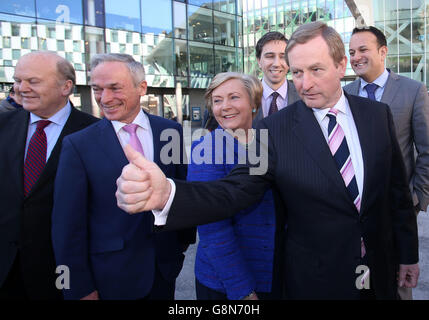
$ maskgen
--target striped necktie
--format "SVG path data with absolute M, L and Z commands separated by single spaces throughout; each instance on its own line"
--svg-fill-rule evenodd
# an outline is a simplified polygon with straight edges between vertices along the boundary
M 343 129 L 341 128 L 336 119 L 338 112 L 335 108 L 331 108 L 327 115 L 329 117 L 328 132 L 328 144 L 337 166 L 341 174 L 346 187 L 359 213 L 360 213 L 361 201 L 358 188 L 355 174 L 349 150 Z M 366 252 L 364 243 L 361 237 L 361 256 L 363 257 Z
M 27 154 L 24 165 L 24 196 L 27 196 L 38 179 L 44 167 L 46 162 L 47 146 L 47 137 L 43 129 L 51 123 L 49 120 L 38 120 L 36 130 L 32 136 L 28 145 Z

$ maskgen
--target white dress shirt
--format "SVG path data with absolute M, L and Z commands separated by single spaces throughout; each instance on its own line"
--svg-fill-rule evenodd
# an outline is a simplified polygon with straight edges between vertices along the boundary
M 40 120 L 48 120 L 52 122 L 44 129 L 46 135 L 47 141 L 47 147 L 46 162 L 47 162 L 56 143 L 58 139 L 71 112 L 71 106 L 69 101 L 67 104 L 51 117 L 47 119 L 43 119 L 36 115 L 30 112 L 30 119 L 28 127 L 27 138 L 26 142 L 24 162 L 27 154 L 28 146 L 32 136 L 35 132 L 37 127 L 37 122 Z
M 273 98 L 271 94 L 275 91 L 272 88 L 268 86 L 264 79 L 262 79 L 263 93 L 261 104 L 262 109 L 264 118 L 265 117 L 267 117 L 269 112 L 270 106 Z M 286 78 L 285 81 L 276 91 L 279 95 L 276 101 L 278 110 L 282 109 L 288 105 L 287 93 L 288 87 L 288 83 Z
M 154 157 L 153 136 L 149 120 L 146 114 L 141 110 L 140 111 L 135 118 L 132 123 L 137 124 L 138 126 L 136 133 L 139 140 L 142 145 L 143 150 L 146 160 L 153 161 Z M 122 147 L 123 148 L 129 143 L 130 135 L 129 133 L 122 129 L 126 124 L 122 122 L 116 121 L 111 121 L 119 140 Z
M 362 200 L 364 170 L 362 152 L 358 134 L 355 123 L 348 101 L 342 91 L 342 96 L 334 107 L 339 111 L 336 118 L 344 133 L 350 153 L 360 197 Z M 328 130 L 329 118 L 327 115 L 329 108 L 321 109 L 313 109 L 314 114 L 321 128 L 327 143 L 328 143 Z
M 385 68 L 384 71 L 376 80 L 371 83 L 378 84 L 378 88 L 376 89 L 374 94 L 377 101 L 381 101 L 382 96 L 384 92 L 387 81 L 389 76 L 389 72 Z M 369 83 L 367 82 L 361 78 L 360 77 L 360 81 L 359 96 L 363 97 L 368 98 L 368 94 L 366 90 L 365 91 L 365 86 Z

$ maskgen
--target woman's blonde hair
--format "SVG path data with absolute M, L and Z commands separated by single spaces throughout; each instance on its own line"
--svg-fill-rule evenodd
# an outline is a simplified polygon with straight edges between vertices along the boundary
M 254 109 L 253 115 L 254 117 L 261 106 L 261 101 L 262 97 L 263 89 L 261 82 L 257 78 L 253 76 L 235 72 L 225 72 L 218 74 L 214 77 L 206 91 L 205 95 L 206 105 L 210 113 L 213 114 L 212 109 L 212 94 L 215 89 L 224 83 L 229 80 L 236 79 L 240 80 L 245 88 L 249 96 L 250 101 L 252 105 L 248 107 Z

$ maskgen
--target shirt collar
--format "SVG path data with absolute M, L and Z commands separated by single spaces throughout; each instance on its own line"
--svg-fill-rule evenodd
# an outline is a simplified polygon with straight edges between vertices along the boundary
M 47 119 L 43 119 L 33 113 L 30 113 L 30 124 L 34 124 L 36 122 L 40 120 L 48 120 L 60 126 L 64 126 L 71 112 L 71 105 L 69 101 L 68 101 L 66 105 L 54 114 L 54 115 Z
M 284 82 L 276 91 L 284 100 L 285 100 L 287 96 L 288 84 L 288 82 L 286 78 Z M 263 77 L 262 81 L 263 91 L 263 98 L 266 100 L 274 91 L 265 81 Z
M 140 111 L 132 122 L 132 123 L 136 124 L 142 128 L 146 130 L 148 130 L 150 125 L 148 116 L 144 113 L 142 109 L 140 109 Z M 119 133 L 120 129 L 121 129 L 128 124 L 119 121 L 113 120 L 115 121 L 111 121 L 112 124 L 117 135 Z
M 389 75 L 389 73 L 387 69 L 385 68 L 383 73 L 376 79 L 371 83 L 373 83 L 378 85 L 378 87 L 382 88 L 386 85 Z M 362 92 L 368 83 L 368 82 L 361 78 L 360 81 L 360 88 Z
M 344 114 L 347 114 L 347 106 L 346 108 L 347 101 L 343 91 L 342 89 L 342 94 L 340 98 L 337 103 L 332 107 L 338 110 L 338 111 Z M 314 114 L 319 121 L 320 122 L 324 119 L 331 108 L 326 108 L 322 109 L 312 108 Z

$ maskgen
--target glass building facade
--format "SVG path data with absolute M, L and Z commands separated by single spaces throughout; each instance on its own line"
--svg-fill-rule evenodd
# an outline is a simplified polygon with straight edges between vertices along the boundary
M 148 93 L 142 100 L 142 104 L 149 112 L 169 118 L 189 119 L 193 108 L 204 108 L 203 93 L 213 76 L 220 71 L 243 71 L 242 24 L 242 15 L 241 2 L 236 0 L 191 0 L 185 1 L 157 0 L 156 4 L 151 0 L 20 0 L 0 3 L 0 82 L 4 92 L 12 85 L 14 69 L 18 60 L 22 55 L 35 50 L 49 50 L 57 52 L 73 64 L 77 74 L 77 90 L 74 103 L 78 106 L 91 105 L 91 111 L 97 115 L 97 109 L 91 95 L 88 84 L 90 59 L 94 54 L 108 52 L 129 54 L 144 64 L 148 86 Z
M 14 68 L 21 55 L 36 50 L 54 50 L 70 61 L 76 69 L 78 86 L 72 102 L 97 115 L 98 110 L 88 85 L 90 58 L 97 53 L 112 52 L 127 53 L 143 63 L 147 74 L 148 93 L 142 100 L 142 106 L 151 113 L 171 118 L 195 120 L 196 126 L 204 110 L 204 91 L 215 74 L 226 71 L 241 71 L 261 77 L 254 50 L 257 40 L 268 31 L 279 31 L 289 37 L 298 26 L 311 21 L 322 20 L 337 30 L 343 38 L 348 54 L 348 45 L 353 28 L 358 25 L 375 25 L 386 34 L 389 50 L 386 64 L 393 71 L 425 83 L 429 87 L 428 63 L 429 41 L 429 0 L 157 0 L 155 6 L 152 0 L 17 0 L 0 2 L 0 98 L 4 97 L 13 81 Z M 346 82 L 356 78 L 349 64 L 346 74 Z
M 258 39 L 265 33 L 269 31 L 279 31 L 289 37 L 298 26 L 311 21 L 322 20 L 337 30 L 343 38 L 347 55 L 351 32 L 355 26 L 374 25 L 385 33 L 388 44 L 388 55 L 386 63 L 387 67 L 400 74 L 425 83 L 429 89 L 428 61 L 429 55 L 429 0 L 243 0 L 243 30 L 244 72 L 261 76 L 255 57 L 255 46 Z M 353 80 L 355 75 L 349 64 L 344 82 Z

